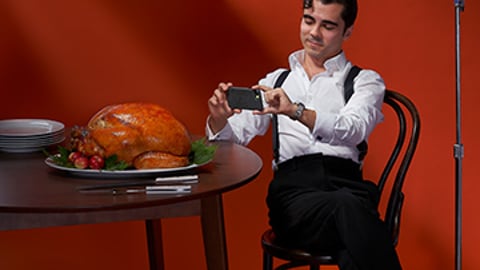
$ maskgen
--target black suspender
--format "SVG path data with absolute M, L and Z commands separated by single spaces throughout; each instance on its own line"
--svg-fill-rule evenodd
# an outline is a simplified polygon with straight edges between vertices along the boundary
M 353 94 L 354 90 L 354 79 L 362 69 L 357 66 L 352 66 L 344 82 L 344 97 L 345 103 L 347 103 Z
M 354 79 L 358 74 L 361 70 L 361 68 L 357 66 L 352 66 L 345 80 L 344 85 L 344 95 L 345 103 L 347 103 L 352 95 L 353 95 L 354 89 Z M 359 158 L 358 156 L 359 161 L 362 161 L 365 157 L 367 153 L 368 149 L 368 145 L 366 141 L 365 140 L 363 141 L 357 145 L 357 149 L 359 150 Z
M 345 103 L 347 103 L 353 94 L 354 90 L 354 79 L 358 74 L 361 70 L 361 68 L 357 66 L 352 66 L 345 80 L 344 85 L 344 95 Z M 272 135 L 273 147 L 274 159 L 277 164 L 279 157 L 279 151 L 280 143 L 279 145 L 278 122 L 278 118 L 276 114 L 272 114 Z M 365 140 L 356 146 L 359 151 L 359 160 L 362 161 L 367 154 L 368 146 Z M 274 87 L 275 88 L 281 87 L 286 78 L 288 77 L 290 70 L 284 70 L 280 75 L 275 82 Z
M 279 158 L 279 144 L 278 123 L 278 119 L 277 114 L 273 114 L 272 117 L 272 129 L 273 127 L 272 134 L 272 139 L 273 147 L 274 159 L 276 163 L 278 162 Z M 274 85 L 274 88 L 277 88 L 281 86 L 287 77 L 290 72 L 290 70 L 284 70 L 277 79 Z

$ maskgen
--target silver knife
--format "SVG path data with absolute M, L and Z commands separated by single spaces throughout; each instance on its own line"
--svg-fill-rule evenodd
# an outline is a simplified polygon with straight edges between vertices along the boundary
M 153 180 L 129 181 L 116 182 L 114 183 L 98 184 L 79 186 L 76 190 L 82 191 L 102 189 L 112 189 L 116 188 L 129 187 L 151 185 L 160 185 L 167 184 L 171 185 L 178 184 L 193 184 L 198 183 L 198 175 L 184 175 L 182 176 L 178 176 L 158 177 Z
M 139 194 L 137 193 L 150 195 L 151 194 L 185 194 L 191 192 L 191 185 L 163 185 L 161 186 L 146 186 L 142 188 L 124 189 L 120 188 L 102 189 L 94 189 L 80 190 L 80 192 L 90 194 L 105 194 L 118 195 Z

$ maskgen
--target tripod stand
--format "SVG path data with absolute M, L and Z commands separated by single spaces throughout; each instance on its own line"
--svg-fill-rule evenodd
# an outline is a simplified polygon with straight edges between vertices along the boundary
M 456 47 L 456 143 L 454 146 L 455 168 L 455 178 L 456 176 L 455 187 L 456 191 L 455 198 L 455 209 L 456 213 L 455 226 L 455 269 L 460 270 L 462 265 L 461 257 L 462 259 L 462 161 L 464 154 L 464 148 L 461 139 L 461 82 L 460 49 L 460 13 L 464 11 L 464 4 L 463 0 L 455 0 L 455 25 Z

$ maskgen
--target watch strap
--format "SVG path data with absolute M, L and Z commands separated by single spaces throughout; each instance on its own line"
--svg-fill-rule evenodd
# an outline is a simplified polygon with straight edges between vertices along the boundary
M 296 105 L 297 108 L 293 116 L 291 117 L 293 120 L 297 120 L 301 118 L 303 114 L 305 109 L 305 105 L 303 103 L 299 102 L 295 102 L 294 105 Z

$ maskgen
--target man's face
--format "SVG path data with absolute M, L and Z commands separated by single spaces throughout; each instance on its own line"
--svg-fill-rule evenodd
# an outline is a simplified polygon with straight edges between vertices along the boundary
M 313 7 L 309 9 L 304 9 L 304 13 L 302 21 L 300 34 L 302 43 L 306 52 L 306 56 L 322 63 L 326 60 L 338 54 L 342 49 L 343 41 L 347 39 L 350 35 L 353 27 L 351 27 L 345 31 L 345 23 L 341 17 L 343 6 L 335 3 L 324 5 L 320 1 L 314 0 L 313 3 Z

